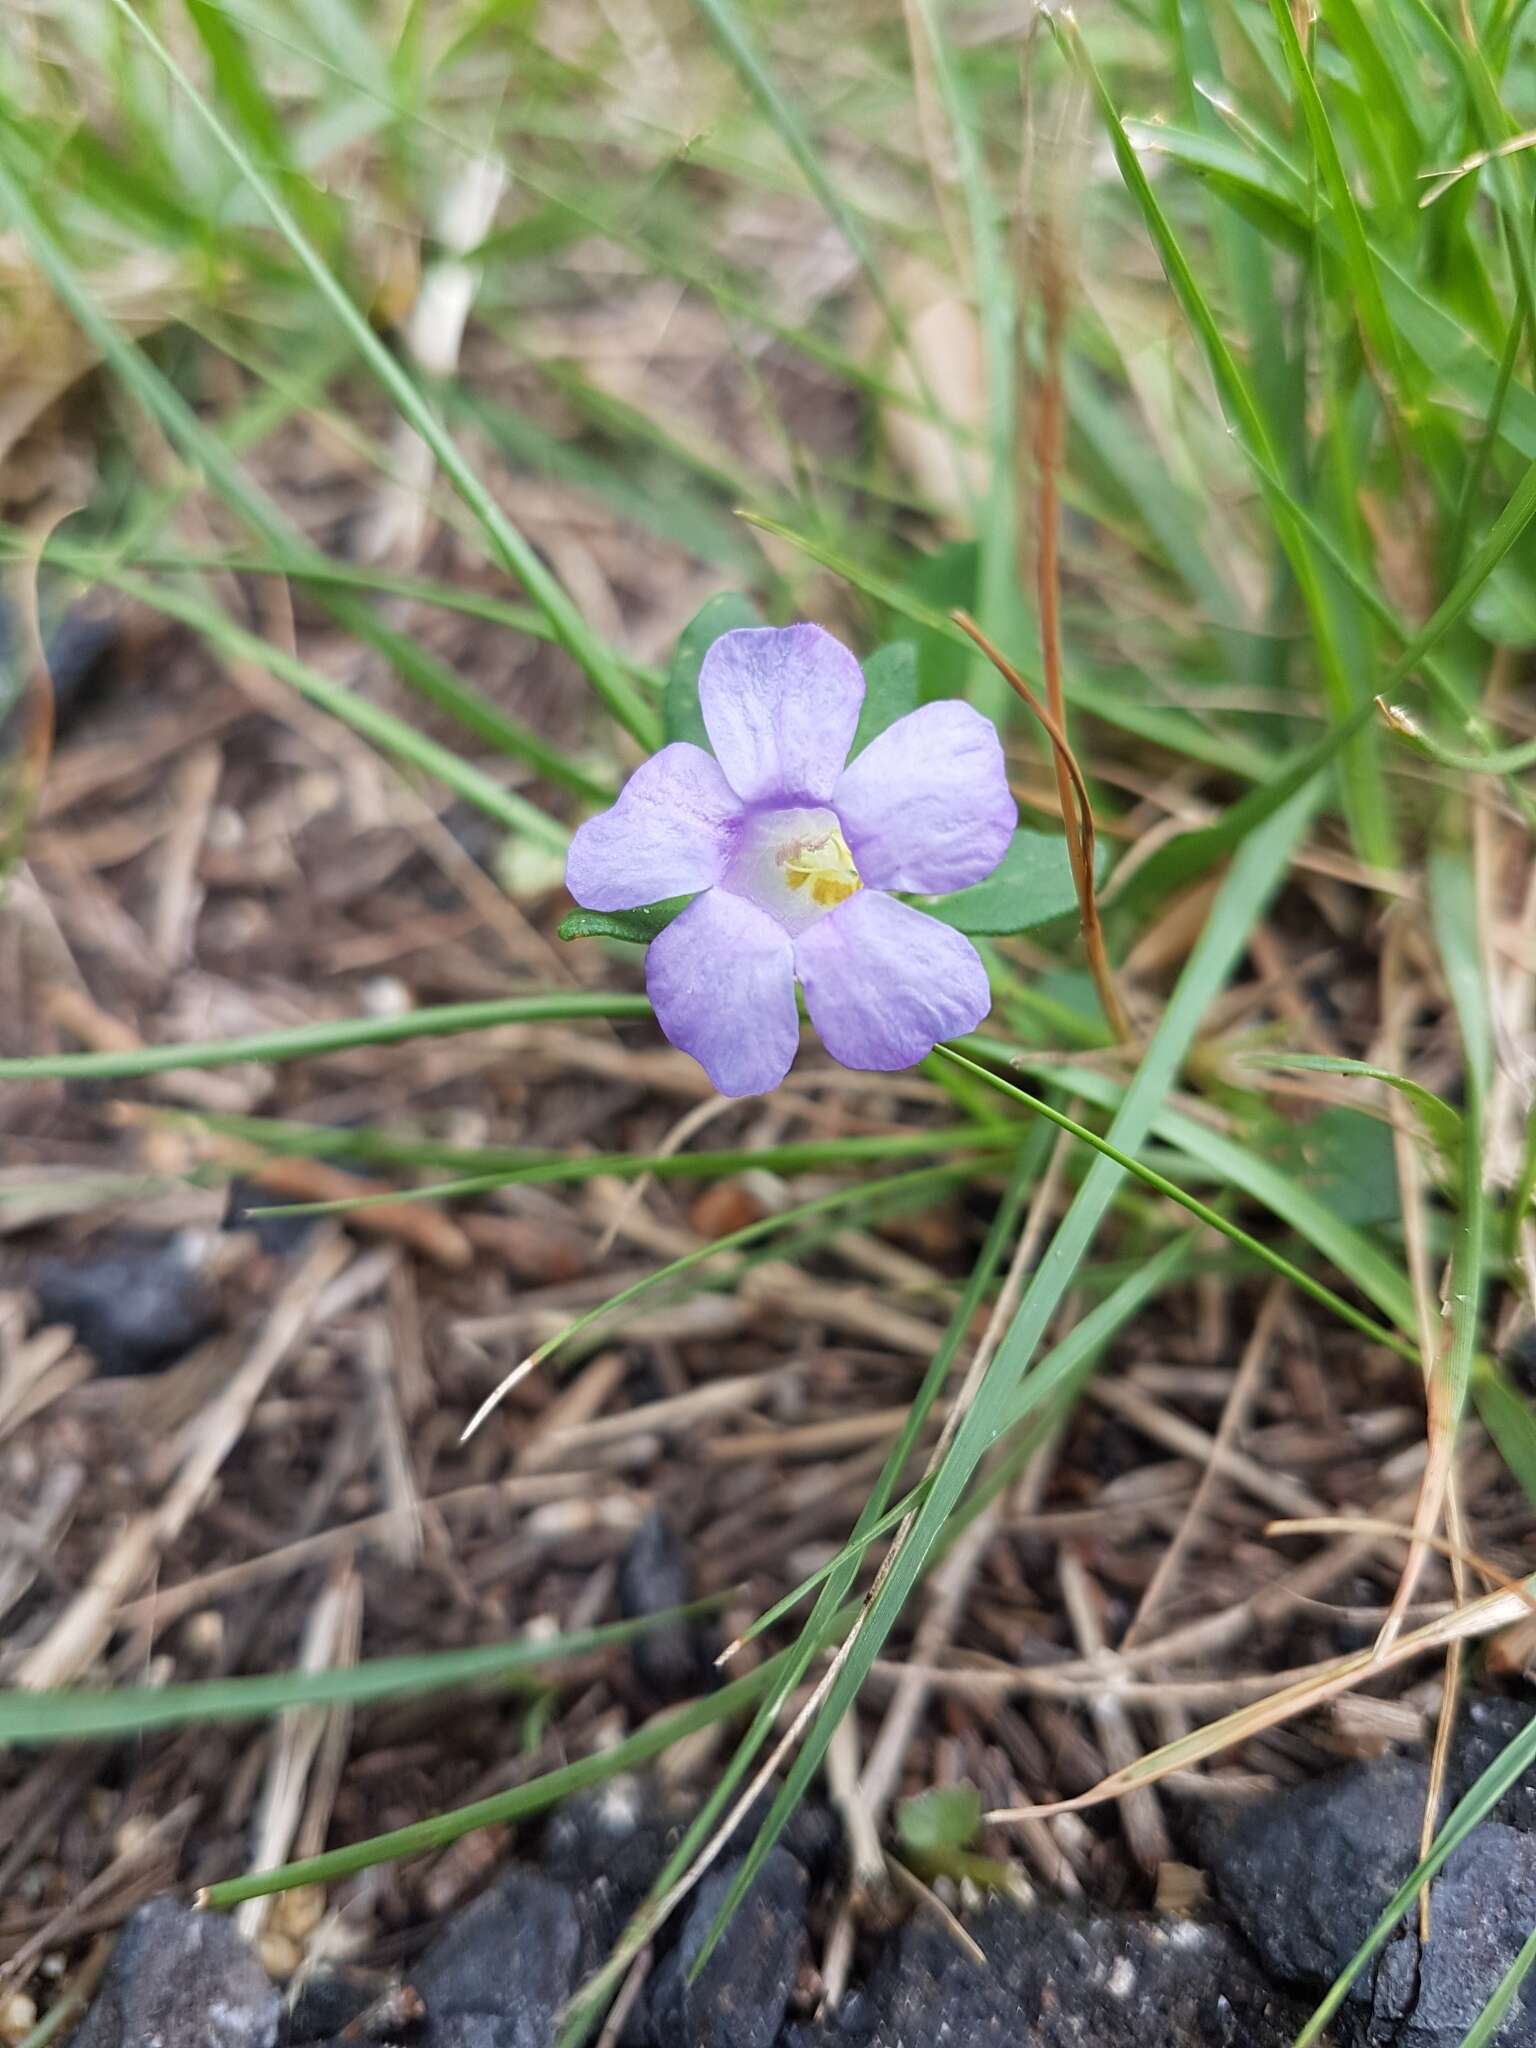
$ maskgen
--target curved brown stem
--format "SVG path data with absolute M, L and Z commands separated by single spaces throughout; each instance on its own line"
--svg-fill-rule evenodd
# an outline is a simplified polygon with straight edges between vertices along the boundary
M 1135 1036 L 1110 965 L 1098 907 L 1094 874 L 1096 830 L 1088 789 L 1059 717 L 1040 700 L 1016 669 L 965 612 L 953 611 L 954 622 L 972 639 L 1040 723 L 1051 741 L 1061 795 L 1064 828 L 1077 892 L 1086 957 L 1107 1021 L 1118 1040 L 1129 1041 Z

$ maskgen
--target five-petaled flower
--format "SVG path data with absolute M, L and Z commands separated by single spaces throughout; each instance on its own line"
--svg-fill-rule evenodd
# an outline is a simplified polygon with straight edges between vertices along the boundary
M 895 721 L 848 762 L 866 687 L 854 655 L 817 625 L 730 631 L 712 644 L 700 669 L 699 702 L 713 754 L 684 741 L 666 745 L 633 775 L 613 807 L 580 827 L 570 849 L 566 882 L 578 904 L 615 912 L 688 892 L 703 892 L 651 942 L 647 962 L 648 994 L 667 1039 L 699 1061 L 722 1094 L 748 1095 L 776 1088 L 791 1066 L 798 1043 L 797 978 L 811 1019 L 834 1058 L 848 1067 L 887 1071 L 910 1067 L 943 1039 L 975 1028 L 991 1006 L 986 970 L 968 938 L 888 892 L 940 894 L 978 882 L 999 864 L 1017 822 L 998 736 L 987 718 L 957 699 L 929 703 Z

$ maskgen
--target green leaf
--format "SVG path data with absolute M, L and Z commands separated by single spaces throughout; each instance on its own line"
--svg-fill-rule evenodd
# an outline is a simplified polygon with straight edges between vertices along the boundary
M 1064 836 L 1017 830 L 993 875 L 971 887 L 925 901 L 922 908 L 963 933 L 974 936 L 1009 934 L 1031 929 L 1077 908 L 1077 896 Z
M 646 946 L 695 898 L 686 894 L 630 910 L 606 912 L 577 909 L 563 919 L 558 929 L 559 938 L 567 941 L 585 938 L 607 938 Z
M 1508 1467 L 1532 1501 L 1536 1501 L 1536 1412 L 1529 1398 L 1512 1383 L 1502 1368 L 1484 1355 L 1475 1362 L 1472 1375 L 1472 1392 L 1479 1416 Z
M 1411 1104 L 1418 1116 L 1424 1132 L 1449 1162 L 1458 1159 L 1464 1131 L 1461 1116 L 1452 1106 L 1420 1084 L 1377 1065 L 1346 1058 L 1290 1053 L 1252 1054 L 1248 1063 L 1287 1070 L 1321 1071 L 1376 1080 L 1393 1088 Z
M 863 663 L 866 693 L 849 758 L 858 755 L 870 742 L 898 720 L 918 707 L 917 649 L 913 643 L 904 640 L 880 648 Z
M 973 1784 L 965 1783 L 953 1786 L 937 1787 L 899 1802 L 896 1817 L 898 1836 L 905 1849 L 921 1854 L 969 1847 L 979 1830 L 982 1810 L 979 1792 Z
M 680 635 L 666 684 L 663 706 L 664 737 L 667 742 L 686 741 L 709 750 L 709 742 L 699 705 L 698 682 L 703 659 L 713 641 L 730 630 L 762 625 L 761 615 L 749 599 L 730 591 L 710 598 Z
M 933 554 L 919 556 L 906 568 L 906 581 L 912 593 L 935 612 L 937 626 L 908 613 L 917 630 L 915 642 L 919 669 L 920 694 L 924 700 L 963 694 L 970 663 L 970 647 L 946 616 L 954 607 L 974 612 L 978 601 L 978 551 L 974 540 L 953 542 Z
M 1365 1227 L 1397 1224 L 1402 1210 L 1392 1132 L 1388 1124 L 1364 1112 L 1333 1105 L 1294 1123 L 1275 1117 L 1272 1128 L 1267 1118 L 1245 1134 L 1252 1149 L 1263 1151 L 1267 1159 L 1298 1182 L 1346 1224 Z

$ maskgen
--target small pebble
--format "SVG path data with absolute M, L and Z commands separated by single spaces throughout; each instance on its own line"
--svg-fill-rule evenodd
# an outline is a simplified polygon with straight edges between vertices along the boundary
M 182 1630 L 182 1642 L 187 1653 L 201 1661 L 214 1661 L 222 1651 L 225 1635 L 225 1626 L 222 1614 L 217 1609 L 204 1609 L 195 1612 L 187 1618 Z
M 116 1830 L 113 1837 L 113 1849 L 118 1858 L 135 1858 L 142 1854 L 154 1835 L 155 1823 L 148 1814 L 136 1814 L 128 1817 Z
M 620 1564 L 618 1586 L 620 1611 L 627 1620 L 659 1615 L 687 1605 L 694 1593 L 686 1548 L 666 1516 L 658 1508 L 649 1515 L 635 1533 Z M 629 1646 L 630 1665 L 641 1688 L 655 1702 L 665 1704 L 696 1692 L 713 1678 L 711 1647 L 695 1618 L 673 1615 L 634 1639 Z
M 303 1952 L 298 1943 L 279 1929 L 269 1927 L 261 1936 L 258 1951 L 261 1963 L 269 1976 L 278 1981 L 285 1981 L 296 1972 L 303 1960 Z
M 36 2025 L 38 2015 L 36 2003 L 27 1993 L 18 1991 L 11 1994 L 0 2007 L 0 2039 L 11 2048 L 17 2048 Z
M 202 1269 L 208 1242 L 201 1232 L 161 1240 L 123 1231 L 102 1236 L 82 1257 L 37 1259 L 28 1277 L 44 1323 L 69 1324 L 104 1376 L 137 1375 L 174 1363 L 213 1330 L 218 1320 L 218 1303 Z
M 281 2005 L 272 1984 L 233 1922 L 222 1915 L 197 1911 L 170 1897 L 159 1898 L 138 1909 L 123 1926 L 92 2004 L 69 2048 L 204 2048 L 275 2048 Z

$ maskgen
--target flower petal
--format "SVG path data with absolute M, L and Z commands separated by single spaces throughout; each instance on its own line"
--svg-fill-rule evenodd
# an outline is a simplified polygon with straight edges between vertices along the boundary
M 1017 823 L 1017 808 L 1009 790 L 1001 745 L 991 721 L 958 699 L 927 704 L 895 721 L 844 769 L 831 798 L 863 881 L 873 888 L 937 894 L 968 886 L 986 877 L 1001 860 Z
M 804 623 L 786 628 L 741 628 L 722 635 L 707 651 L 700 672 L 698 697 L 711 744 L 731 786 L 743 800 L 826 803 L 842 768 L 857 725 L 865 688 L 862 672 L 854 655 L 820 627 Z
M 803 985 L 808 1013 L 832 1056 L 847 1067 L 891 1072 L 917 1063 L 941 1040 L 973 1029 L 989 1012 L 991 997 L 986 972 L 972 943 L 949 925 L 867 887 L 802 933 L 794 943 L 795 968 Z
M 739 1096 L 770 1092 L 782 1081 L 793 1061 L 799 1038 L 791 941 L 772 919 L 744 898 L 713 888 L 694 902 L 652 942 L 647 955 L 647 988 L 661 1028 L 672 1044 L 697 1059 L 721 1094 Z
M 707 888 L 720 878 L 732 850 L 741 824 L 741 808 L 714 759 L 701 748 L 679 741 L 664 747 L 635 772 L 611 808 L 584 823 L 574 835 L 568 857 L 566 881 L 570 893 L 583 908 L 607 911 L 635 908 L 667 897 Z

